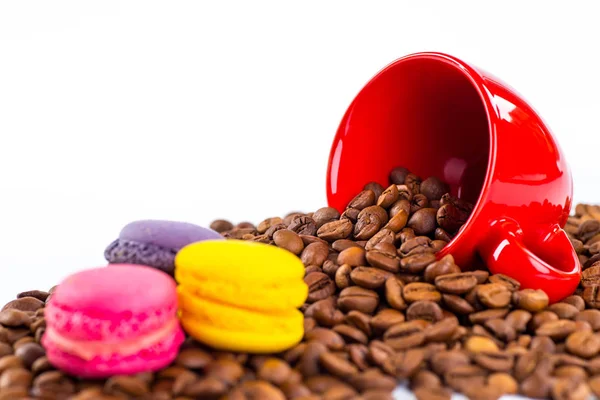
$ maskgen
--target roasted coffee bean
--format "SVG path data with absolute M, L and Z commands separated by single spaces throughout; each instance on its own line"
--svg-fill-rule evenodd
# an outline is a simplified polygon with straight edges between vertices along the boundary
M 429 265 L 435 262 L 436 258 L 434 254 L 430 253 L 423 253 L 406 257 L 401 260 L 400 265 L 403 270 L 414 274 L 419 273 L 425 269 Z
M 328 259 L 324 263 L 322 267 L 322 271 L 327 274 L 330 278 L 335 279 L 335 275 L 337 271 L 340 267 L 338 264 Z
M 340 214 L 335 208 L 329 207 L 324 207 L 319 209 L 313 214 L 312 218 L 315 223 L 317 228 L 319 228 L 326 223 L 340 219 Z M 370 196 L 373 197 L 370 204 L 374 204 L 374 194 Z M 353 206 L 351 206 L 357 208 L 359 207 Z
M 515 310 L 511 312 L 506 316 L 506 322 L 513 328 L 518 332 L 523 332 L 527 329 L 527 325 L 532 317 L 531 313 L 524 310 Z
M 424 195 L 430 200 L 438 200 L 445 194 L 449 192 L 449 186 L 436 177 L 429 177 L 422 182 L 420 186 L 420 192 Z
M 516 307 L 523 309 L 530 312 L 537 312 L 542 310 L 549 304 L 549 299 L 546 293 L 541 290 L 527 289 L 526 289 L 515 292 L 513 295 L 513 302 Z
M 377 200 L 377 205 L 384 208 L 388 208 L 399 199 L 399 193 L 398 188 L 396 184 L 391 184 L 388 188 L 384 190 Z
M 414 347 L 420 346 L 425 340 L 425 335 L 423 321 L 417 321 L 403 322 L 392 326 L 384 333 L 384 343 L 386 344 L 395 350 L 403 350 Z
M 499 351 L 497 344 L 491 339 L 487 337 L 479 336 L 472 336 L 468 338 L 464 345 L 466 350 L 470 352 L 475 354 L 480 353 L 491 353 Z
M 454 389 L 463 392 L 470 387 L 477 386 L 484 386 L 485 380 L 487 374 L 485 370 L 480 367 L 473 365 L 460 365 L 452 368 L 444 374 L 444 378 L 447 384 Z
M 600 310 L 588 309 L 589 310 L 584 310 L 578 313 L 575 317 L 575 321 L 584 321 L 590 324 L 592 330 L 596 331 L 600 330 Z
M 563 339 L 568 336 L 572 333 L 576 331 L 577 328 L 575 322 L 570 320 L 558 320 L 556 321 L 551 321 L 543 323 L 540 327 L 536 329 L 535 334 L 539 336 L 548 336 L 553 339 L 558 340 Z
M 360 247 L 350 247 L 340 252 L 337 258 L 337 263 L 340 265 L 344 264 L 348 264 L 351 266 L 357 266 L 366 265 L 366 256 L 365 258 L 366 253 L 364 249 Z
M 18 357 L 22 360 L 24 365 L 29 369 L 37 359 L 45 355 L 45 350 L 39 344 L 35 343 L 26 343 L 16 349 L 15 354 Z
M 0 392 L 7 388 L 18 387 L 24 387 L 26 388 L 30 386 L 33 378 L 31 372 L 26 369 L 22 368 L 11 368 L 2 373 L 0 377 Z
M 445 318 L 434 324 L 427 327 L 425 330 L 426 342 L 442 342 L 449 341 L 459 326 L 457 318 L 453 317 L 454 318 Z
M 439 260 L 427 266 L 424 272 L 424 277 L 426 282 L 433 283 L 438 276 L 460 273 L 460 268 L 455 264 L 454 259 L 452 255 L 447 255 Z
M 223 233 L 224 232 L 229 231 L 234 228 L 233 224 L 229 221 L 221 219 L 219 220 L 214 220 L 210 225 L 210 229 L 214 230 L 219 233 Z
M 417 212 L 419 210 L 425 208 L 429 206 L 429 201 L 425 195 L 421 194 L 415 194 L 412 198 L 411 203 L 410 201 L 411 206 L 410 211 L 413 214 Z
M 407 309 L 406 312 L 406 316 L 407 320 L 425 320 L 431 322 L 437 322 L 441 320 L 443 316 L 442 310 L 438 304 L 432 301 L 425 301 L 422 300 L 413 302 Z
M 496 275 L 491 275 L 489 278 L 490 283 L 494 283 L 501 284 L 505 286 L 512 292 L 516 291 L 520 289 L 520 283 L 516 280 L 512 278 L 502 274 L 494 274 Z
M 123 394 L 129 397 L 139 397 L 149 393 L 149 389 L 147 384 L 136 378 L 131 376 L 118 375 L 120 376 L 115 376 L 108 379 L 105 384 L 104 387 L 105 392 L 112 394 Z
M 416 175 L 412 173 L 409 173 L 406 177 L 404 183 L 411 191 L 412 193 L 416 194 L 420 192 L 420 190 L 421 178 Z
M 510 304 L 512 295 L 511 291 L 504 285 L 497 283 L 491 283 L 478 286 L 477 295 L 480 302 L 486 306 L 490 308 L 502 308 L 507 306 Z
M 342 290 L 350 286 L 352 282 L 350 276 L 352 269 L 349 265 L 345 264 L 337 268 L 335 275 L 335 283 L 338 289 Z
M 317 301 L 313 305 L 313 316 L 316 321 L 322 326 L 328 327 L 332 327 L 343 322 L 345 317 L 343 313 L 335 307 L 336 305 L 335 299 L 333 297 L 329 297 L 329 298 Z
M 442 250 L 448 243 L 447 241 L 437 240 L 433 240 L 430 245 L 431 248 L 434 253 L 436 253 Z
M 250 380 L 242 383 L 233 389 L 227 398 L 236 399 L 254 399 L 277 400 L 285 400 L 285 397 L 282 391 L 278 388 L 265 381 Z
M 392 216 L 384 227 L 386 229 L 388 229 L 395 233 L 400 232 L 406 225 L 408 221 L 408 216 L 407 212 L 402 209 L 400 209 Z
M 464 315 L 469 314 L 475 312 L 475 310 L 471 304 L 461 297 L 457 296 L 458 295 L 443 294 L 442 297 L 443 302 L 447 309 L 448 309 L 456 314 Z
M 365 250 L 370 251 L 377 248 L 381 248 L 384 243 L 388 243 L 393 244 L 395 240 L 395 233 L 388 229 L 382 229 L 371 237 L 367 242 L 365 246 Z
M 403 313 L 393 309 L 383 309 L 371 318 L 370 324 L 372 329 L 378 334 L 385 332 L 390 327 L 403 321 L 404 323 L 405 317 Z
M 411 303 L 416 301 L 425 300 L 437 302 L 441 301 L 441 293 L 436 290 L 436 287 L 430 284 L 421 282 L 417 282 L 406 285 L 403 289 L 403 297 L 406 302 Z
M 508 342 L 513 341 L 516 337 L 516 331 L 506 320 L 497 318 L 498 319 L 490 319 L 484 322 L 484 326 L 497 338 L 503 341 Z
M 3 311 L 11 309 L 27 312 L 28 311 L 36 311 L 44 306 L 44 302 L 34 297 L 22 297 L 12 301 L 6 304 L 0 311 Z
M 466 293 L 474 288 L 477 284 L 477 280 L 472 274 L 468 273 L 451 273 L 453 274 L 440 275 L 435 278 L 435 287 L 439 290 L 444 293 L 455 294 L 462 294 Z M 508 299 L 510 302 L 510 295 Z
M 436 216 L 437 210 L 433 208 L 421 208 L 413 214 L 409 219 L 407 225 L 408 227 L 412 228 L 417 235 L 428 235 L 434 232 L 436 228 Z
M 302 240 L 297 233 L 287 229 L 283 229 L 276 231 L 273 235 L 273 240 L 277 246 L 285 249 L 296 255 L 300 254 L 304 249 L 304 244 Z
M 343 311 L 347 312 L 353 310 L 357 310 L 367 314 L 372 314 L 379 303 L 379 297 L 377 293 L 371 290 L 366 289 L 359 287 L 354 286 L 341 290 L 338 300 L 338 306 Z
M 383 226 L 388 222 L 388 214 L 381 206 L 370 206 L 359 212 L 354 231 L 354 237 L 359 240 L 367 240 L 374 236 L 379 230 Z
M 277 225 L 283 223 L 283 219 L 279 217 L 271 217 L 273 218 L 268 218 L 259 223 L 256 229 L 259 234 L 263 234 L 270 228 L 275 225 Z
M 319 394 L 323 394 L 328 390 L 334 387 L 345 386 L 344 382 L 338 378 L 328 375 L 323 374 L 309 377 L 305 381 L 306 386 L 313 392 Z
M 553 321 L 557 321 L 559 319 L 557 315 L 555 313 L 548 311 L 542 311 L 537 313 L 533 316 L 533 317 L 529 325 L 529 328 L 533 331 L 537 330 L 540 326 L 547 322 Z
M 389 243 L 385 243 L 377 246 L 377 248 L 370 250 L 366 253 L 366 259 L 371 266 L 387 271 L 394 273 L 398 272 L 400 268 L 401 263 L 400 259 L 396 256 L 394 247 L 394 253 L 390 253 L 386 250 L 384 245 L 388 244 L 393 247 L 393 245 Z
M 0 324 L 8 327 L 12 327 L 29 326 L 31 322 L 31 318 L 26 312 L 15 309 L 7 309 L 0 312 Z
M 322 243 L 312 243 L 305 247 L 301 255 L 301 260 L 305 266 L 312 265 L 318 266 L 322 266 L 328 256 L 329 252 L 328 246 Z
M 345 343 L 342 337 L 336 332 L 332 330 L 318 327 L 313 329 L 309 332 L 305 332 L 305 339 L 308 341 L 317 341 L 323 344 L 331 350 L 341 350 Z
M 287 381 L 291 373 L 291 369 L 289 365 L 282 360 L 274 357 L 270 357 L 265 360 L 257 370 L 257 377 L 279 386 Z
M 393 169 L 392 170 L 389 175 L 389 180 L 390 184 L 403 185 L 407 176 L 410 172 L 409 170 L 403 167 L 397 167 Z
M 335 284 L 326 274 L 319 272 L 314 272 L 307 275 L 304 279 L 304 281 L 308 287 L 309 291 L 307 301 L 310 303 L 327 298 L 335 293 Z
M 533 398 L 545 398 L 549 397 L 550 392 L 552 383 L 550 379 L 546 376 L 538 374 L 533 374 L 524 380 L 520 385 L 520 393 L 526 396 Z
M 357 285 L 364 288 L 371 289 L 376 289 L 384 285 L 387 278 L 391 275 L 390 273 L 376 268 L 366 267 L 355 267 L 350 274 L 351 280 Z
M 582 297 L 577 295 L 572 295 L 562 300 L 561 302 L 564 303 L 570 304 L 576 307 L 579 311 L 583 311 L 585 308 L 585 303 Z
M 400 280 L 395 277 L 389 277 L 385 283 L 385 297 L 389 306 L 397 310 L 406 310 L 407 306 L 406 302 L 403 296 L 403 292 L 404 286 Z
M 354 388 L 360 391 L 364 391 L 376 389 L 392 391 L 396 386 L 396 379 L 382 373 L 377 369 L 370 369 L 354 375 L 350 377 L 349 382 Z
M 346 343 L 355 343 L 368 344 L 368 338 L 366 334 L 358 328 L 349 325 L 343 324 L 334 326 L 333 330 L 337 333 L 343 338 Z
M 360 210 L 353 208 L 348 208 L 340 215 L 340 220 L 348 220 L 352 222 L 352 223 L 356 223 L 359 213 L 360 215 Z
M 347 239 L 339 239 L 332 243 L 331 247 L 336 251 L 341 252 L 346 249 L 352 247 L 361 247 L 357 242 Z
M 595 309 L 600 308 L 600 293 L 598 289 L 600 287 L 596 286 L 592 286 L 590 287 L 586 287 L 583 292 L 582 296 L 587 306 Z
M 431 240 L 430 238 L 426 236 L 417 236 L 404 242 L 403 242 L 398 251 L 399 255 L 405 257 L 411 255 L 422 253 L 430 253 L 434 251 L 430 248 Z
M 345 318 L 346 322 L 350 325 L 355 327 L 361 330 L 366 336 L 370 337 L 372 333 L 371 325 L 371 321 L 372 317 L 359 311 L 353 310 L 348 313 Z
M 547 307 L 547 310 L 555 313 L 561 319 L 572 319 L 580 312 L 575 306 L 565 303 L 556 303 Z
M 481 352 L 474 355 L 474 360 L 476 364 L 484 368 L 489 371 L 500 372 L 509 372 L 513 369 L 514 359 L 513 355 L 505 352 L 500 352 L 496 351 L 494 352 Z
M 468 354 L 464 352 L 456 350 L 451 350 L 449 351 L 444 351 L 436 353 L 432 355 L 430 360 L 432 368 L 437 375 L 443 376 L 449 371 L 456 367 L 465 366 L 470 364 L 471 362 L 470 358 Z
M 353 225 L 351 221 L 347 219 L 342 219 L 333 221 L 326 223 L 319 228 L 317 232 L 318 237 L 329 242 L 333 242 L 340 239 L 344 239 L 348 237 L 351 233 L 353 229 Z
M 311 218 L 307 216 L 295 216 L 292 220 L 290 224 L 288 225 L 288 229 L 293 231 L 298 234 L 309 235 L 314 236 L 317 232 L 317 227 L 315 221 Z
M 570 334 L 565 341 L 566 348 L 570 353 L 583 358 L 591 358 L 597 355 L 600 350 L 600 335 L 587 331 L 578 331 Z
M 357 367 L 350 362 L 339 357 L 329 352 L 325 352 L 320 355 L 319 359 L 322 366 L 329 372 L 333 375 L 338 377 L 345 378 L 353 375 L 359 372 L 358 371 Z
M 376 182 L 369 182 L 371 183 L 367 183 L 364 187 L 363 190 L 371 190 L 375 195 L 375 199 L 377 199 L 381 194 L 384 190 L 383 186 Z
M 405 379 L 410 377 L 414 375 L 420 367 L 424 359 L 424 352 L 420 349 L 410 349 L 405 351 L 399 352 L 393 357 L 393 368 L 395 375 L 398 379 Z
M 389 214 L 390 218 L 392 218 L 402 211 L 406 214 L 407 218 L 407 221 L 411 210 L 411 205 L 409 200 L 405 198 L 401 198 L 393 204 L 392 205 L 389 209 Z
M 560 400 L 585 400 L 589 398 L 590 394 L 590 390 L 586 383 L 584 378 L 567 377 L 569 378 L 561 378 L 557 379 L 553 382 L 551 391 L 553 399 Z

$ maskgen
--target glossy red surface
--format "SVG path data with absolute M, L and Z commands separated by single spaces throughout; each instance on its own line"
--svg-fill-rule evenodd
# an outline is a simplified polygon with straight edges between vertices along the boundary
M 461 267 L 470 268 L 484 261 L 491 272 L 504 274 L 520 279 L 523 288 L 540 288 L 547 292 L 553 302 L 571 294 L 578 284 L 581 270 L 575 252 L 562 228 L 566 222 L 572 202 L 572 180 L 566 161 L 551 132 L 534 110 L 512 89 L 487 72 L 477 69 L 454 57 L 438 53 L 418 53 L 399 59 L 382 70 L 360 92 L 349 107 L 340 125 L 331 149 L 327 175 L 327 193 L 329 205 L 342 211 L 355 194 L 370 180 L 387 186 L 388 173 L 396 166 L 403 166 L 422 177 L 437 176 L 450 184 L 452 193 L 477 204 L 471 217 L 446 248 L 439 253 L 440 258 L 450 252 Z

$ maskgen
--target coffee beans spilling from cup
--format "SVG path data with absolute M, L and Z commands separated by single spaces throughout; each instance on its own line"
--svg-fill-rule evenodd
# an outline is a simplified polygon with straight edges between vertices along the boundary
M 464 392 L 470 399 L 493 399 L 512 392 L 536 398 L 584 399 L 591 393 L 600 395 L 600 313 L 600 227 L 600 207 L 579 205 L 566 227 L 585 270 L 577 293 L 551 306 L 544 291 L 520 288 L 520 283 L 504 275 L 490 275 L 486 270 L 461 271 L 450 254 L 437 261 L 435 254 L 447 244 L 467 220 L 473 206 L 448 194 L 448 186 L 433 176 L 423 180 L 401 167 L 391 171 L 387 188 L 371 182 L 350 203 L 342 214 L 327 206 L 309 214 L 298 213 L 265 219 L 257 225 L 216 220 L 210 227 L 226 237 L 267 243 L 283 248 L 298 256 L 305 266 L 309 297 L 303 306 L 305 335 L 301 343 L 282 354 L 258 355 L 215 351 L 188 338 L 172 366 L 157 372 L 92 381 L 76 379 L 57 371 L 48 361 L 40 341 L 45 329 L 44 308 L 53 292 L 34 291 L 22 293 L 0 311 L 0 400 L 26 398 L 87 400 L 92 399 L 286 399 L 306 400 L 391 399 L 392 389 L 405 380 L 419 399 L 449 399 L 452 391 Z

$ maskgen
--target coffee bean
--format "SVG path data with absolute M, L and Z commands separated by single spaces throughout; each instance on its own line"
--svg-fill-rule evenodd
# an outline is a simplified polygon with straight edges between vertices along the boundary
M 20 368 L 24 366 L 23 362 L 22 362 L 21 358 L 18 357 L 14 355 L 10 355 L 0 358 L 0 375 L 5 371 L 12 368 Z
M 453 274 L 440 275 L 435 278 L 435 287 L 439 290 L 444 293 L 457 294 L 462 294 L 466 293 L 474 288 L 477 284 L 477 280 L 472 274 L 466 273 L 451 273 Z M 510 294 L 508 299 L 510 302 Z
M 184 390 L 183 394 L 192 398 L 215 398 L 225 393 L 227 389 L 226 383 L 214 377 L 206 377 L 198 380 L 188 385 Z
M 17 348 L 14 354 L 22 360 L 24 365 L 29 369 L 37 359 L 45 355 L 45 351 L 39 344 L 35 343 L 27 343 Z
M 512 292 L 517 291 L 520 289 L 520 283 L 516 280 L 512 278 L 502 274 L 496 274 L 489 277 L 490 284 L 491 283 L 495 283 L 504 285 L 504 286 Z
M 576 307 L 579 311 L 583 311 L 585 308 L 585 303 L 582 297 L 577 295 L 573 295 L 566 298 L 561 301 L 563 303 L 570 304 Z
M 23 297 L 12 301 L 8 303 L 3 307 L 1 311 L 12 309 L 22 311 L 36 311 L 44 306 L 44 302 L 34 297 Z
M 340 239 L 344 239 L 348 237 L 352 231 L 353 227 L 352 222 L 346 219 L 341 219 L 339 220 L 333 221 L 326 223 L 319 228 L 317 232 L 318 237 L 329 242 L 333 242 Z
M 575 321 L 584 321 L 590 324 L 591 328 L 595 331 L 600 330 L 600 310 L 587 309 L 589 310 L 584 310 L 578 313 L 575 317 Z
M 259 381 L 251 380 L 242 383 L 237 387 L 233 389 L 229 396 L 232 399 L 253 399 L 276 400 L 285 400 L 285 397 L 282 391 L 269 383 L 264 381 Z
M 363 190 L 369 190 L 373 192 L 375 194 L 375 198 L 378 198 L 384 190 L 383 186 L 376 182 L 369 182 L 371 183 L 367 183 L 364 187 Z
M 395 247 L 393 253 L 389 252 L 386 245 L 393 246 L 392 244 L 388 243 L 383 243 L 378 245 L 375 249 L 369 250 L 366 254 L 366 259 L 369 264 L 370 265 L 377 268 L 394 273 L 399 271 L 401 262 L 399 258 L 397 257 L 395 251 Z
M 343 311 L 357 310 L 367 314 L 372 314 L 379 303 L 379 297 L 377 293 L 371 290 L 366 289 L 359 287 L 354 286 L 345 288 L 341 291 L 338 300 L 338 306 Z
M 454 259 L 451 255 L 447 255 L 439 260 L 429 265 L 425 268 L 424 275 L 425 281 L 430 283 L 434 283 L 436 278 L 440 276 L 452 274 L 459 273 L 461 272 L 459 267 L 455 264 Z
M 491 283 L 478 286 L 477 294 L 479 301 L 486 306 L 490 308 L 502 308 L 507 306 L 510 304 L 512 295 L 511 291 L 504 285 L 497 283 Z
M 426 196 L 430 200 L 438 200 L 445 194 L 449 192 L 449 186 L 445 183 L 435 177 L 429 177 L 422 182 L 420 186 L 420 192 Z
M 491 353 L 499 351 L 499 349 L 495 342 L 489 338 L 480 336 L 471 336 L 465 343 L 465 349 L 470 352 L 475 354 L 484 352 L 485 353 Z
M 385 332 L 390 327 L 401 322 L 404 322 L 405 318 L 404 314 L 400 312 L 393 309 L 383 309 L 371 318 L 370 324 L 372 329 L 378 334 Z
M 410 200 L 409 200 L 405 198 L 401 198 L 393 204 L 392 205 L 389 209 L 389 214 L 390 218 L 392 218 L 402 211 L 407 215 L 407 220 L 408 218 L 409 213 L 410 215 L 411 207 Z
M 370 337 L 372 333 L 371 324 L 371 320 L 372 318 L 368 315 L 356 310 L 353 310 L 348 313 L 345 319 L 348 324 L 357 328 L 363 332 L 367 337 Z
M 582 296 L 585 302 L 588 307 L 596 309 L 600 308 L 600 294 L 599 289 L 598 291 L 599 286 L 589 286 L 584 289 Z
M 405 257 L 410 255 L 422 253 L 430 253 L 434 251 L 430 248 L 431 241 L 430 237 L 425 236 L 417 236 L 402 242 L 398 254 Z
M 175 363 L 189 369 L 200 369 L 204 368 L 212 361 L 212 357 L 205 351 L 198 348 L 190 348 L 181 351 L 176 358 Z
M 410 349 L 405 351 L 399 352 L 393 357 L 393 371 L 398 379 L 405 379 L 410 377 L 414 375 L 420 367 L 424 359 L 424 352 L 419 349 Z
M 1 391 L 7 388 L 18 387 L 24 387 L 26 388 L 30 386 L 33 378 L 31 372 L 26 369 L 22 368 L 11 368 L 2 373 L 0 377 L 0 391 Z
M 337 258 L 337 263 L 340 265 L 344 264 L 348 264 L 351 266 L 357 266 L 366 265 L 366 256 L 365 258 L 366 253 L 364 249 L 360 247 L 350 247 L 340 252 Z
M 550 392 L 551 388 L 551 382 L 546 376 L 534 374 L 527 378 L 521 383 L 520 388 L 520 393 L 526 396 L 534 398 L 545 398 L 549 397 Z
M 341 335 L 334 331 L 329 329 L 321 328 L 315 328 L 309 332 L 305 333 L 305 339 L 308 341 L 316 341 L 321 343 L 331 350 L 341 350 L 344 346 L 345 342 Z
M 213 230 L 219 233 L 223 233 L 224 232 L 229 231 L 234 228 L 234 225 L 229 221 L 221 219 L 217 220 L 215 220 L 211 223 L 209 227 Z
M 119 394 L 121 393 L 127 396 L 134 397 L 139 397 L 148 393 L 149 389 L 145 383 L 138 379 L 134 377 L 121 375 L 112 377 L 107 380 L 104 386 L 104 390 L 108 393 L 115 394 Z
M 430 301 L 426 301 L 420 300 L 421 301 L 416 301 L 410 305 L 406 311 L 406 316 L 407 320 L 416 320 L 414 319 L 425 320 L 431 322 L 436 322 L 441 320 L 443 315 L 442 310 L 438 304 L 434 302 Z
M 393 244 L 395 240 L 395 233 L 388 229 L 382 229 L 368 240 L 365 246 L 365 250 L 370 251 L 374 249 L 378 249 L 381 250 L 386 243 Z
M 558 400 L 585 400 L 589 398 L 590 394 L 590 390 L 583 378 L 576 379 L 571 378 L 561 378 L 554 381 L 552 385 L 552 398 Z
M 309 377 L 305 381 L 306 386 L 313 392 L 318 394 L 322 394 L 330 389 L 335 387 L 346 386 L 343 381 L 338 378 L 328 375 L 323 374 Z
M 324 299 L 332 295 L 335 291 L 335 284 L 326 274 L 319 272 L 315 272 L 307 275 L 304 279 L 304 281 L 308 287 L 309 293 L 308 292 L 307 302 L 311 303 L 320 300 Z
M 539 336 L 548 336 L 553 339 L 558 340 L 563 339 L 568 336 L 576 330 L 576 326 L 574 321 L 568 320 L 559 320 L 555 321 L 551 321 L 543 323 L 540 327 L 536 329 L 535 334 Z
M 44 291 L 36 290 L 30 290 L 32 291 L 28 291 L 22 292 L 17 295 L 17 299 L 19 299 L 25 297 L 33 297 L 43 302 L 45 302 L 49 295 L 49 293 Z
M 447 384 L 454 389 L 463 392 L 470 387 L 479 386 L 479 387 L 484 386 L 485 380 L 487 373 L 483 368 L 473 365 L 460 365 L 451 369 L 444 374 L 444 378 Z
M 346 249 L 352 247 L 361 247 L 357 242 L 347 239 L 339 239 L 332 243 L 331 247 L 336 251 L 341 252 Z
M 515 310 L 511 312 L 506 316 L 506 322 L 513 328 L 518 332 L 523 332 L 527 329 L 527 325 L 532 317 L 531 313 L 524 310 Z
M 317 232 L 317 227 L 315 222 L 312 218 L 305 216 L 295 216 L 290 223 L 287 228 L 293 231 L 298 234 L 301 234 L 314 236 Z
M 513 341 L 516 337 L 516 330 L 505 320 L 497 318 L 498 319 L 490 319 L 484 322 L 484 326 L 497 338 L 503 341 L 508 342 Z
M 404 298 L 406 302 L 410 303 L 421 300 L 427 300 L 437 302 L 441 301 L 441 294 L 436 289 L 436 287 L 430 284 L 421 282 L 414 282 L 416 283 L 411 283 L 405 286 L 402 293 Z
M 386 211 L 381 206 L 371 206 L 364 209 L 359 213 L 354 230 L 354 237 L 359 240 L 367 240 L 374 236 L 380 229 L 384 225 L 388 222 L 388 216 Z
M 340 220 L 348 220 L 352 222 L 352 223 L 356 223 L 359 213 L 360 215 L 360 210 L 352 208 L 348 208 L 340 215 Z
M 398 188 L 395 184 L 391 184 L 388 188 L 384 190 L 377 200 L 377 205 L 384 208 L 388 208 L 399 199 L 399 193 Z
M 540 326 L 546 322 L 555 321 L 559 319 L 557 315 L 555 313 L 548 311 L 542 311 L 537 313 L 533 316 L 533 317 L 529 325 L 530 325 L 529 328 L 533 331 L 537 330 Z
M 425 269 L 429 265 L 435 262 L 436 258 L 434 254 L 430 253 L 423 253 L 421 254 L 417 254 L 403 258 L 401 261 L 400 265 L 402 269 L 409 272 L 414 274 L 419 273 Z
M 600 336 L 592 332 L 582 331 L 570 333 L 565 342 L 566 348 L 570 353 L 583 358 L 591 358 L 597 355 L 600 350 Z
M 547 310 L 555 313 L 561 319 L 574 319 L 579 312 L 579 311 L 575 306 L 565 303 L 556 303 L 547 307 Z
M 283 223 L 283 219 L 278 217 L 274 217 L 272 218 L 268 218 L 264 220 L 260 223 L 259 224 L 256 229 L 259 234 L 263 234 L 270 228 L 275 225 L 277 225 Z
M 451 340 L 453 335 L 459 326 L 458 319 L 454 317 L 455 318 L 445 318 L 434 324 L 429 326 L 425 330 L 425 336 L 427 342 L 443 342 Z
M 403 296 L 403 292 L 404 286 L 400 280 L 395 277 L 389 277 L 385 283 L 385 297 L 387 302 L 389 306 L 397 310 L 406 310 L 407 306 L 406 302 Z
M 526 289 L 515 292 L 513 296 L 513 302 L 517 307 L 525 310 L 531 312 L 537 312 L 542 310 L 548 305 L 549 301 L 547 294 L 541 290 Z
M 291 370 L 290 366 L 282 360 L 274 357 L 270 357 L 265 360 L 258 369 L 257 374 L 258 378 L 269 382 L 279 386 L 286 382 L 290 376 Z
M 434 232 L 436 228 L 436 218 L 437 210 L 433 208 L 422 208 L 414 213 L 408 220 L 407 226 L 413 229 L 417 235 L 428 235 Z
M 349 382 L 354 388 L 360 391 L 364 391 L 377 389 L 382 390 L 386 390 L 390 393 L 396 386 L 396 379 L 382 373 L 377 369 L 370 369 L 354 375 L 350 377 Z
M 464 352 L 456 350 L 452 350 L 450 351 L 444 351 L 433 354 L 430 360 L 432 368 L 437 375 L 443 376 L 449 371 L 456 367 L 465 366 L 470 364 L 471 362 L 469 355 Z
M 335 283 L 338 289 L 344 289 L 350 286 L 351 282 L 350 276 L 352 269 L 348 264 L 344 264 L 337 269 L 335 275 Z
M 424 325 L 419 320 L 413 321 L 403 322 L 392 326 L 384 333 L 384 343 L 386 344 L 395 350 L 403 350 L 414 347 L 420 346 L 425 340 Z
M 368 344 L 368 338 L 366 334 L 358 328 L 345 324 L 341 324 L 336 326 L 332 329 L 337 333 L 343 338 L 346 343 L 355 343 Z
M 322 243 L 312 243 L 307 246 L 303 249 L 301 256 L 301 260 L 305 266 L 311 265 L 322 266 L 328 256 L 329 252 L 328 246 Z
M 327 371 L 336 376 L 343 378 L 349 377 L 359 372 L 355 365 L 341 358 L 336 356 L 332 353 L 328 352 L 325 352 L 320 355 L 319 359 L 321 364 Z
M 451 311 L 457 314 L 464 315 L 469 314 L 475 312 L 475 310 L 472 305 L 462 298 L 456 295 L 442 294 L 442 299 L 445 306 Z
M 292 231 L 287 229 L 282 229 L 277 231 L 273 235 L 273 239 L 276 245 L 287 250 L 296 255 L 300 254 L 304 249 L 304 244 L 302 240 L 299 235 Z
M 475 363 L 483 368 L 487 369 L 488 371 L 501 372 L 509 372 L 513 369 L 514 359 L 513 355 L 508 353 L 495 351 L 496 352 L 482 352 L 475 354 L 474 359 Z
M 344 314 L 339 310 L 335 308 L 335 299 L 332 297 L 317 301 L 313 305 L 313 316 L 316 321 L 322 326 L 328 327 L 332 327 L 343 322 L 344 318 Z
M 384 227 L 386 229 L 388 229 L 395 233 L 400 232 L 406 225 L 408 221 L 408 213 L 404 209 L 400 209 L 392 216 Z
M 392 184 L 401 185 L 405 183 L 405 180 L 408 174 L 410 173 L 409 170 L 403 167 L 397 167 L 391 170 L 388 178 L 391 185 Z
M 385 281 L 391 274 L 377 268 L 365 267 L 357 267 L 352 270 L 350 276 L 351 280 L 357 285 L 364 288 L 371 289 L 376 289 L 384 285 Z
M 25 312 L 17 309 L 7 309 L 0 312 L 0 324 L 5 325 L 3 326 L 10 327 L 29 326 L 31 319 L 29 315 Z
M 415 213 L 419 210 L 425 208 L 429 206 L 429 201 L 425 195 L 421 194 L 415 194 L 410 202 L 411 206 L 410 211 L 413 215 Z
M 329 207 L 324 207 L 319 209 L 313 214 L 312 218 L 315 223 L 318 229 L 326 223 L 340 219 L 340 214 L 335 208 Z M 368 205 L 374 204 L 374 195 L 373 193 L 371 202 L 372 203 Z M 358 208 L 357 206 L 353 206 L 351 207 Z

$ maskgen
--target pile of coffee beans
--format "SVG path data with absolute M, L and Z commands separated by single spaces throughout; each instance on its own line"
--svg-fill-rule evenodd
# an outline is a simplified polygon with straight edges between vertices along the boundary
M 396 168 L 390 175 L 389 188 L 372 183 L 356 196 L 341 215 L 332 208 L 265 219 L 257 225 L 217 220 L 210 226 L 227 237 L 273 244 L 296 254 L 305 265 L 309 296 L 302 309 L 305 316 L 305 335 L 301 343 L 282 354 L 254 355 L 215 351 L 188 338 L 173 365 L 158 372 L 91 381 L 69 377 L 51 367 L 39 342 L 45 328 L 44 306 L 53 291 L 22 293 L 0 311 L 0 400 L 28 398 L 88 400 L 140 398 L 150 400 L 230 399 L 301 400 L 392 399 L 391 393 L 398 383 L 406 381 L 419 400 L 449 399 L 453 391 L 464 393 L 469 399 L 497 399 L 503 394 L 520 393 L 528 397 L 579 400 L 600 392 L 600 309 L 600 207 L 579 205 L 566 228 L 585 268 L 580 289 L 558 304 L 548 305 L 548 297 L 541 290 L 521 289 L 519 283 L 504 275 L 491 275 L 485 270 L 462 272 L 450 255 L 436 261 L 435 254 L 459 231 L 471 212 L 472 205 L 448 195 L 448 187 L 436 178 L 421 179 L 403 168 Z

